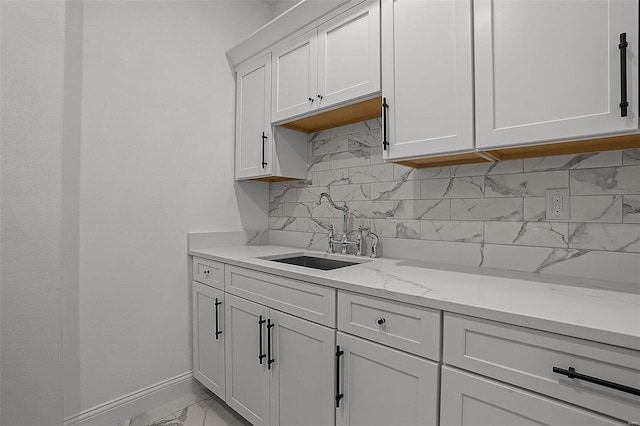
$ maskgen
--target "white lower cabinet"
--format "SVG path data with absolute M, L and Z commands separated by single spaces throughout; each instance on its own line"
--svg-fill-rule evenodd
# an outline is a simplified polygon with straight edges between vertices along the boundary
M 226 359 L 226 403 L 254 425 L 270 425 L 269 408 L 269 376 L 267 368 L 266 345 L 266 321 L 270 312 L 267 307 L 239 298 L 227 293 L 226 298 L 225 321 L 227 326 Z
M 226 403 L 254 425 L 330 425 L 334 424 L 333 399 L 333 380 L 335 331 L 331 329 L 269 308 L 227 293 L 226 321 L 228 332 L 226 350 Z
M 225 295 L 222 291 L 198 282 L 193 282 L 192 296 L 193 304 L 193 347 L 194 377 L 220 398 L 225 399 L 225 360 L 224 305 Z
M 439 369 L 439 364 L 379 344 L 370 342 L 338 331 L 337 336 L 337 346 L 343 353 L 337 359 L 339 381 L 337 385 L 338 394 L 344 395 L 338 402 L 336 410 L 336 425 L 384 426 L 437 425 Z
M 273 325 L 271 340 L 271 354 L 274 360 L 270 377 L 271 413 L 271 425 L 293 426 L 334 425 L 334 374 L 335 330 L 271 309 L 270 318 Z
M 592 412 L 555 400 L 511 386 L 446 366 L 442 368 L 441 425 L 452 426 L 493 426 L 538 425 L 586 426 L 593 425 L 623 425 L 628 423 L 622 423 Z

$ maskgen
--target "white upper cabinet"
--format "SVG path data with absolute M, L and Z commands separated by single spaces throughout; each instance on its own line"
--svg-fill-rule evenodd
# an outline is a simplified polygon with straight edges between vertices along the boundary
M 380 7 L 378 1 L 367 1 L 348 10 L 318 27 L 295 38 L 282 41 L 273 51 L 273 82 L 272 121 L 276 123 L 323 108 L 365 97 L 380 91 Z
M 380 7 L 377 1 L 368 1 L 320 26 L 318 30 L 318 92 L 316 96 L 318 108 L 328 106 L 355 99 L 375 92 L 380 91 Z
M 272 70 L 271 53 L 238 65 L 236 72 L 236 109 L 235 176 L 237 180 L 246 179 L 258 179 L 270 181 L 296 179 L 307 179 L 307 135 L 302 132 L 271 125 L 271 74 Z
M 606 134 L 630 132 L 638 130 L 638 0 L 583 0 L 579 1 L 499 0 L 474 0 L 476 111 L 476 147 L 483 148 L 526 144 L 564 139 L 576 139 Z M 622 116 L 621 99 L 625 84 L 621 77 L 626 71 L 626 94 L 629 104 L 626 117 Z M 625 32 L 628 46 L 620 48 L 620 36 Z M 621 68 L 621 55 L 625 61 Z
M 383 72 L 382 91 L 388 105 L 383 111 L 385 126 L 383 139 L 389 142 L 383 154 L 385 159 L 391 160 L 473 149 L 473 93 L 471 0 L 451 0 L 418 1 L 404 0 L 382 0 L 382 46 Z
M 271 94 L 271 55 L 268 54 L 254 60 L 238 65 L 236 72 L 236 157 L 236 179 L 271 175 L 273 166 L 272 157 L 272 140 L 270 120 Z
M 273 87 L 274 91 L 273 106 L 273 114 L 272 118 L 274 122 L 280 121 L 285 118 L 306 113 L 313 109 L 317 94 L 317 30 L 315 29 L 297 38 L 283 42 L 273 53 Z

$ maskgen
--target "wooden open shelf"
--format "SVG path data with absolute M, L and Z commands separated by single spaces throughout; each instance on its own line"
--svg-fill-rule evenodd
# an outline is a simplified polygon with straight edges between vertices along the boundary
M 248 180 L 273 183 L 276 182 L 290 181 L 295 180 L 301 180 L 298 178 L 285 177 L 277 176 L 269 176 L 265 177 L 261 177 L 248 179 Z
M 576 141 L 533 145 L 527 146 L 461 153 L 399 161 L 395 161 L 394 163 L 416 168 L 437 167 L 488 162 L 560 155 L 565 155 L 627 149 L 640 148 L 640 134 L 628 135 Z
M 640 148 L 640 134 L 628 135 L 576 141 L 555 143 L 502 149 L 490 150 L 486 152 L 498 160 L 506 160 L 537 157 L 595 152 L 636 148 Z
M 469 164 L 487 162 L 491 161 L 477 152 L 468 152 L 470 153 L 465 153 L 445 155 L 441 156 L 399 161 L 393 163 L 415 168 L 438 167 L 453 165 Z
M 283 124 L 280 126 L 295 130 L 311 133 L 375 118 L 381 117 L 381 111 L 382 97 L 376 97 L 324 112 L 308 117 L 303 118 Z

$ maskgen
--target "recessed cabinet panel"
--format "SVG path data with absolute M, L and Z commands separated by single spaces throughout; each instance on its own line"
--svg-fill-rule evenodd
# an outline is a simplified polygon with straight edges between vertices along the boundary
M 227 330 L 226 351 L 226 403 L 254 425 L 269 425 L 269 377 L 267 373 L 266 354 L 260 363 L 259 356 L 266 353 L 266 327 L 264 323 L 260 324 L 260 315 L 266 323 L 270 309 L 226 293 L 225 321 Z
M 225 354 L 224 295 L 222 291 L 197 282 L 193 282 L 192 298 L 193 306 L 193 317 L 194 377 L 220 398 L 225 399 Z
M 593 410 L 630 421 L 640 421 L 640 397 L 597 384 L 581 380 L 574 380 L 553 371 L 554 366 L 566 370 L 573 367 L 579 373 L 635 388 L 640 388 L 640 352 L 530 329 L 450 313 L 446 313 L 444 321 L 444 360 L 448 364 L 485 375 Z
M 475 30 L 475 62 L 477 146 L 483 148 L 549 141 L 637 130 L 638 100 L 638 0 L 544 1 L 478 0 L 474 2 Z M 621 51 L 619 47 L 621 33 L 626 33 L 628 45 L 625 49 L 626 90 L 629 101 L 627 117 L 621 117 Z
M 448 367 L 442 367 L 441 424 L 449 426 L 523 425 L 531 426 L 538 425 L 559 425 L 586 426 L 623 425 L 627 424 L 536 394 L 525 391 L 518 388 L 477 376 Z
M 308 112 L 315 107 L 317 87 L 317 37 L 315 29 L 298 38 L 285 42 L 273 52 L 273 86 L 274 92 L 272 121 L 276 122 L 284 118 Z
M 271 338 L 271 351 L 274 361 L 271 382 L 271 425 L 309 426 L 334 425 L 334 374 L 335 330 L 270 309 L 270 321 L 275 324 Z
M 342 426 L 376 426 L 403 425 L 437 425 L 438 382 L 439 378 L 438 364 L 374 343 L 338 332 L 337 337 L 337 344 L 344 353 L 340 358 L 338 364 L 339 390 L 343 397 L 336 411 L 336 424 Z
M 380 24 L 379 1 L 368 1 L 346 13 L 346 17 L 341 15 L 318 28 L 318 92 L 322 98 L 318 98 L 318 108 L 357 98 L 380 90 Z
M 272 153 L 272 140 L 270 120 L 271 92 L 271 55 L 266 55 L 248 63 L 241 64 L 237 69 L 236 136 L 236 179 L 268 175 L 272 173 L 273 168 Z
M 452 1 L 446 0 L 434 1 L 382 0 L 382 26 L 383 94 L 389 106 L 386 115 L 387 128 L 385 133 L 391 145 L 384 153 L 384 159 L 397 159 L 473 149 L 473 95 L 471 17 L 471 2 L 467 0 Z

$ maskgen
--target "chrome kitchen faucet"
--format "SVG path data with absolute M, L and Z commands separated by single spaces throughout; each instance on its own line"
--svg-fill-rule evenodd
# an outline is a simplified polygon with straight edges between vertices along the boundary
M 347 235 L 347 221 L 349 208 L 346 201 L 342 207 L 336 205 L 328 193 L 324 192 L 318 197 L 317 205 L 320 205 L 323 197 L 326 197 L 332 207 L 338 210 L 341 210 L 343 214 L 343 223 L 342 236 L 340 241 L 334 240 L 333 233 L 333 225 L 330 226 L 329 237 L 329 244 L 328 253 L 334 253 L 333 245 L 336 241 L 342 245 L 341 254 L 347 254 L 347 247 L 351 245 L 356 245 L 357 254 L 361 255 L 362 243 L 360 239 L 357 241 L 349 241 Z

